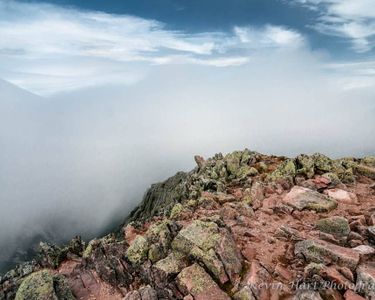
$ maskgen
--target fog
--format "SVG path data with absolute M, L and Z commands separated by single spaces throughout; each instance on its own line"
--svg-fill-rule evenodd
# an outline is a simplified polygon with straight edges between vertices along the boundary
M 348 88 L 347 80 L 351 76 L 327 69 L 324 55 L 297 50 L 256 56 L 246 65 L 221 68 L 186 64 L 155 66 L 141 81 L 129 86 L 114 85 L 74 91 L 44 98 L 31 94 L 5 82 L 0 83 L 0 269 L 17 253 L 25 251 L 32 241 L 45 239 L 61 243 L 80 233 L 87 239 L 102 233 L 109 226 L 121 222 L 140 201 L 145 191 L 151 183 L 165 179 L 180 170 L 189 170 L 194 167 L 193 155 L 198 154 L 208 157 L 215 153 L 247 148 L 265 153 L 293 156 L 302 153 L 322 152 L 331 156 L 361 156 L 375 153 L 374 87 Z

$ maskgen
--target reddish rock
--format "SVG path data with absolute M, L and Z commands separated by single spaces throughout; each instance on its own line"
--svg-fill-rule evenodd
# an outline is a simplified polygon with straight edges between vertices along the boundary
M 315 178 L 302 181 L 302 182 L 298 184 L 301 185 L 303 187 L 315 190 L 321 190 L 326 188 L 330 185 L 331 181 L 329 178 L 317 175 Z
M 366 299 L 355 293 L 351 290 L 347 290 L 344 295 L 344 299 L 347 300 L 366 300 Z
M 257 300 L 266 300 L 270 299 L 270 292 L 264 284 L 269 283 L 271 278 L 267 270 L 260 265 L 258 261 L 253 261 L 251 264 L 249 272 L 245 275 L 243 280 L 240 285 L 247 286 L 245 285 L 250 286 L 253 293 Z
M 278 263 L 275 268 L 275 269 L 274 273 L 284 279 L 290 282 L 291 280 L 292 282 L 293 275 L 287 268 L 283 266 L 279 263 Z
M 319 291 L 320 294 L 323 299 L 324 300 L 342 300 L 344 299 L 340 292 L 338 290 L 334 289 L 330 288 L 332 289 L 323 289 Z
M 131 243 L 136 237 L 139 233 L 139 231 L 134 228 L 135 227 L 130 224 L 128 224 L 124 229 L 124 233 L 125 239 L 129 245 Z
M 256 257 L 257 253 L 257 251 L 255 247 L 248 245 L 246 245 L 244 249 L 241 252 L 243 256 L 244 256 L 246 260 L 250 262 L 251 261 Z
M 321 276 L 326 279 L 337 284 L 338 285 L 344 287 L 344 289 L 347 289 L 354 285 L 353 284 L 353 283 L 344 276 L 333 266 L 328 266 L 330 267 L 323 268 L 321 272 L 320 273 Z
M 323 192 L 326 194 L 330 197 L 334 199 L 339 203 L 347 204 L 350 205 L 354 205 L 358 204 L 358 200 L 356 195 L 353 193 L 341 189 L 337 189 L 336 187 L 336 189 L 332 189 L 326 190 Z

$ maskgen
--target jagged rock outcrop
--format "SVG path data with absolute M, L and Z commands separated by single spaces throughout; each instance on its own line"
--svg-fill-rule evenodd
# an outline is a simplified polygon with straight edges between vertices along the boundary
M 298 299 L 372 299 L 375 295 L 375 183 L 375 157 L 332 159 L 320 154 L 302 155 L 292 158 L 263 155 L 246 149 L 224 155 L 218 154 L 211 158 L 195 157 L 197 167 L 189 173 L 179 173 L 162 183 L 153 185 L 148 191 L 139 207 L 134 210 L 119 232 L 84 243 L 78 236 L 67 245 L 59 246 L 46 243 L 41 243 L 39 254 L 34 261 L 20 265 L 0 278 L 0 299 L 110 299 L 145 300 L 168 299 L 233 299 L 237 300 Z

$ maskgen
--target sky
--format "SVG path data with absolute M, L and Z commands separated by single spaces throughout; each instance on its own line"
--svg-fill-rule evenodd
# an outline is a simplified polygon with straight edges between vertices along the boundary
M 322 152 L 333 157 L 370 155 L 375 153 L 375 6 L 372 0 L 233 0 L 175 1 L 171 0 L 83 1 L 22 1 L 0 0 L 0 272 L 38 240 L 64 242 L 79 233 L 87 239 L 101 234 L 108 226 L 119 223 L 141 200 L 144 193 L 151 183 L 158 182 L 181 170 L 189 170 L 194 167 L 193 155 L 211 156 L 216 153 L 248 148 L 264 153 L 294 156 L 303 153 Z
M 375 11 L 372 0 L 289 0 L 235 0 L 175 1 L 171 0 L 85 1 L 58 0 L 50 1 L 26 1 L 0 0 L 0 77 L 39 95 L 46 96 L 66 91 L 112 83 L 131 84 L 140 80 L 156 65 L 187 64 L 202 64 L 220 67 L 245 65 L 258 53 L 298 48 L 325 56 L 324 64 L 333 71 L 342 72 L 353 80 L 352 86 L 374 84 Z

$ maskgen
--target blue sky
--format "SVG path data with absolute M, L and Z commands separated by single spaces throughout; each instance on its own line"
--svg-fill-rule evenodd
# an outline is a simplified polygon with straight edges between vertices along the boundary
M 164 0 L 94 1 L 74 1 L 70 0 L 36 1 L 0 0 L 0 78 L 4 79 L 40 95 L 47 95 L 87 87 L 89 81 L 94 85 L 113 83 L 131 84 L 140 80 L 154 65 L 177 64 L 197 64 L 224 67 L 244 65 L 258 55 L 269 56 L 280 51 L 301 50 L 320 57 L 323 69 L 339 66 L 334 70 L 353 78 L 359 76 L 362 81 L 370 82 L 374 81 L 375 9 L 372 0 L 251 0 L 226 1 L 222 0 L 188 1 Z

